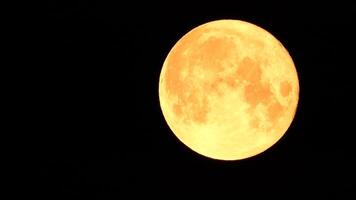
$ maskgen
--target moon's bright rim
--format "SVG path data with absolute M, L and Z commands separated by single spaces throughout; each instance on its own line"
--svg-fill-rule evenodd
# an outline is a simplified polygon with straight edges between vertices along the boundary
M 234 160 L 247 158 L 259 154 L 273 145 L 282 137 L 289 127 L 295 115 L 299 97 L 299 82 L 297 73 L 292 59 L 288 52 L 276 38 L 265 30 L 257 26 L 247 22 L 236 20 L 219 20 L 206 23 L 193 29 L 182 37 L 174 46 L 169 53 L 165 61 L 160 75 L 159 88 L 159 98 L 163 114 L 170 128 L 180 141 L 199 154 L 215 159 L 226 160 Z

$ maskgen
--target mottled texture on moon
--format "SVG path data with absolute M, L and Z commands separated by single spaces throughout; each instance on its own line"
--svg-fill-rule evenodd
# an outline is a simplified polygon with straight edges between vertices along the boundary
M 201 25 L 184 35 L 174 46 L 169 53 L 163 65 L 160 77 L 159 88 L 160 105 L 167 123 L 179 140 L 196 152 L 211 158 L 226 160 L 233 160 L 247 158 L 263 152 L 277 142 L 285 133 L 293 120 L 298 102 L 299 88 L 297 73 L 293 62 L 288 52 L 278 40 L 265 30 L 249 23 L 237 20 L 218 20 Z

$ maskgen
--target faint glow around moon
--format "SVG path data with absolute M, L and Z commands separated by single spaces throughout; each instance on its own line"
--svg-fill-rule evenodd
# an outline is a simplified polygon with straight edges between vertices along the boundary
M 299 85 L 297 73 L 293 62 L 288 52 L 278 40 L 267 31 L 253 24 L 237 20 L 219 20 L 206 23 L 195 28 L 182 37 L 173 47 L 165 60 L 161 71 L 159 83 L 159 96 L 162 112 L 169 126 L 178 139 L 191 149 L 200 154 L 211 158 L 223 160 L 235 160 L 247 158 L 261 153 L 273 145 L 282 137 L 289 127 L 295 115 L 299 96 Z

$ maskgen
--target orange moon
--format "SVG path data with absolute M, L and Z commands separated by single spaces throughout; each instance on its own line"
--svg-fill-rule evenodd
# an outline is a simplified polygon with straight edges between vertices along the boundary
M 193 29 L 183 36 L 173 47 L 164 61 L 159 80 L 159 99 L 164 118 L 170 128 L 179 140 L 195 152 L 210 158 L 222 160 L 238 160 L 254 156 L 266 150 L 276 143 L 286 132 L 294 118 L 299 98 L 299 84 L 297 72 L 291 56 L 281 43 L 271 34 L 265 30 L 250 23 L 238 20 L 218 20 L 203 24 Z

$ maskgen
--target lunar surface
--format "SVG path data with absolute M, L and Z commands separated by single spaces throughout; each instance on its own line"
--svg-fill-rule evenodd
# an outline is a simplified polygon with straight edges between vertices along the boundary
M 178 139 L 195 152 L 214 159 L 227 160 L 235 160 L 247 158 L 261 153 L 273 145 L 282 137 L 289 127 L 295 115 L 299 96 L 299 85 L 297 73 L 293 62 L 288 52 L 278 40 L 267 31 L 257 26 L 247 22 L 236 20 L 219 20 L 206 23 L 193 29 L 182 37 L 173 47 L 166 58 L 161 71 L 159 83 L 159 96 L 161 108 L 165 119 L 171 129 Z

